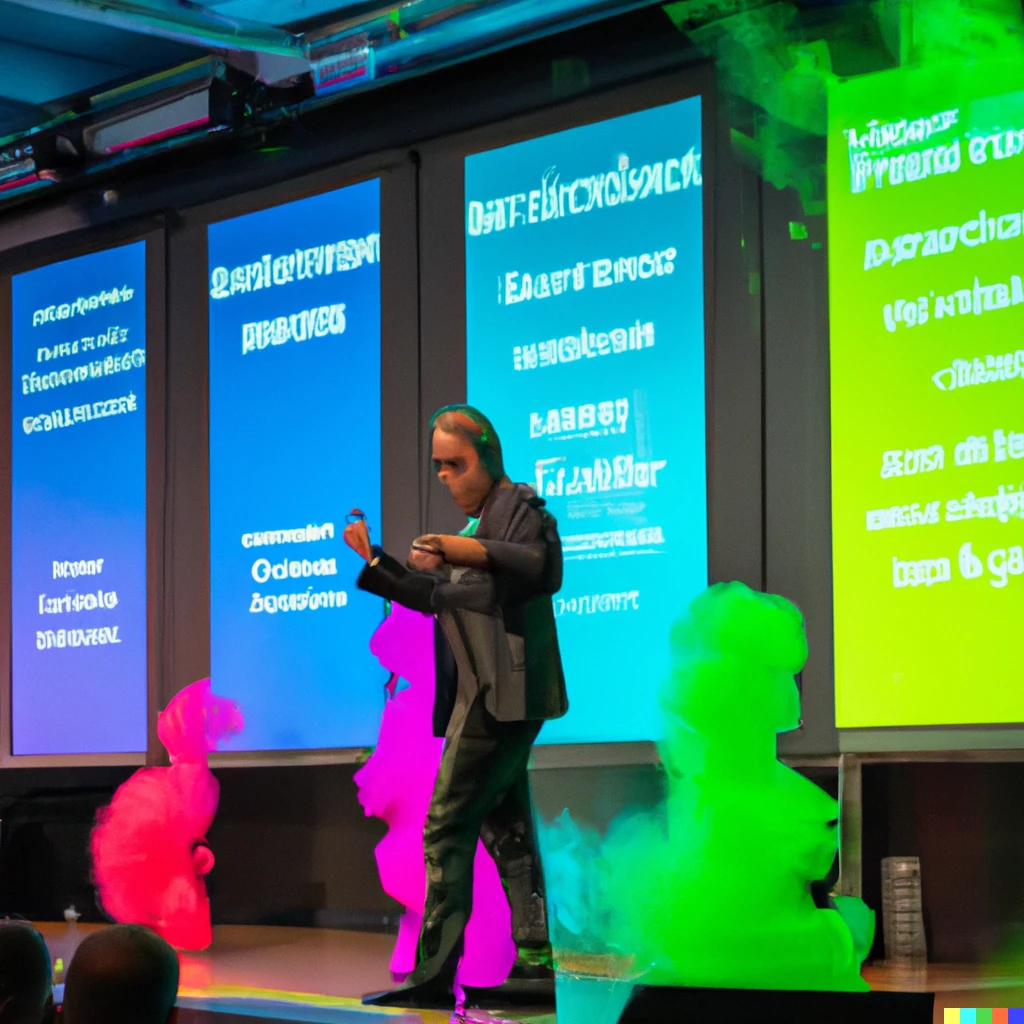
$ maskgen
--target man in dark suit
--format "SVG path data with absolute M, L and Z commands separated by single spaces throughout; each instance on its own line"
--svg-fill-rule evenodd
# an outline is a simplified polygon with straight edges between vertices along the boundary
M 479 411 L 467 406 L 448 406 L 430 420 L 434 469 L 470 522 L 459 536 L 427 535 L 414 542 L 406 567 L 370 543 L 365 523 L 358 521 L 346 528 L 345 539 L 367 562 L 358 579 L 359 588 L 435 617 L 436 694 L 434 712 L 434 732 L 446 740 L 424 833 L 427 894 L 416 968 L 403 988 L 374 1002 L 406 1005 L 450 992 L 471 907 L 474 854 L 479 837 L 494 858 L 512 909 L 513 934 L 523 961 L 537 963 L 551 953 L 526 770 L 530 750 L 544 720 L 562 716 L 568 708 L 551 597 L 562 585 L 562 553 L 555 521 L 531 488 L 512 483 L 504 472 L 500 443 L 492 425 Z

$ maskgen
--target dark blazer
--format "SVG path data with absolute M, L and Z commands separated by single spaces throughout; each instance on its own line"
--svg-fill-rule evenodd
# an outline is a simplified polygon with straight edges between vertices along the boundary
M 476 678 L 462 682 L 469 693 L 483 692 L 486 709 L 499 721 L 544 720 L 564 716 L 568 706 L 551 597 L 562 587 L 562 553 L 556 523 L 534 491 L 525 485 L 499 484 L 490 492 L 474 536 L 488 552 L 489 570 L 449 569 L 437 573 L 410 570 L 375 547 L 376 563 L 365 566 L 357 581 L 359 588 L 418 611 L 435 615 L 436 692 L 433 721 L 435 735 L 444 736 L 454 708 L 459 681 L 454 649 L 464 650 Z

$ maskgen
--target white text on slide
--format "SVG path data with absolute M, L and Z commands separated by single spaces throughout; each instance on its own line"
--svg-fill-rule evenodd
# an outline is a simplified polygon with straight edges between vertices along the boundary
M 110 305 L 114 305 L 130 301 L 134 295 L 134 288 L 122 286 L 87 297 L 80 297 L 72 302 L 49 306 L 36 310 L 33 314 L 33 328 L 47 323 L 65 320 L 77 315 L 83 315 Z
M 595 332 L 583 326 L 578 335 L 568 335 L 538 343 L 516 346 L 513 350 L 513 363 L 515 371 L 530 370 L 575 362 L 580 360 L 620 354 L 652 347 L 655 343 L 655 328 L 652 322 L 642 323 L 637 319 L 633 325 Z
M 346 328 L 345 302 L 300 311 L 286 316 L 242 324 L 242 355 L 291 342 L 302 342 L 310 339 L 343 334 Z
M 692 146 L 685 155 L 630 168 L 628 155 L 620 156 L 617 169 L 562 182 L 557 167 L 550 167 L 543 173 L 539 188 L 483 201 L 470 199 L 467 209 L 467 230 L 471 238 L 538 223 L 645 199 L 653 195 L 667 194 L 702 185 L 701 156 Z
M 540 272 L 510 271 L 498 280 L 498 303 L 508 306 L 531 300 L 540 300 L 583 290 L 588 287 L 597 289 L 625 283 L 651 279 L 673 274 L 678 253 L 674 246 L 666 249 L 638 255 L 596 259 L 591 262 L 579 261 L 572 267 Z
M 555 598 L 555 615 L 560 616 L 572 614 L 581 615 L 601 614 L 611 612 L 639 610 L 640 591 L 636 590 L 613 593 L 606 593 L 567 598 Z
M 536 460 L 535 466 L 536 492 L 543 497 L 580 495 L 622 490 L 657 488 L 657 475 L 667 465 L 666 460 L 636 460 L 633 454 L 604 458 L 596 458 L 591 466 L 577 466 L 558 465 L 566 462 L 565 456 Z M 567 471 L 572 468 L 572 477 L 567 479 Z
M 873 239 L 865 242 L 864 267 L 865 271 L 889 265 L 893 266 L 920 256 L 927 257 L 952 253 L 960 245 L 970 248 L 996 241 L 1004 241 L 1022 237 L 1022 215 L 1019 210 L 990 217 L 983 208 L 976 218 L 971 218 L 960 224 L 905 233 L 894 237 L 891 242 L 885 239 Z
M 294 251 L 280 256 L 264 255 L 259 261 L 230 268 L 220 266 L 212 269 L 210 294 L 213 299 L 225 299 L 237 294 L 242 294 L 356 269 L 365 264 L 380 263 L 380 237 L 378 233 L 372 233 L 362 238 L 346 240 Z
M 530 439 L 545 437 L 560 439 L 570 436 L 624 433 L 629 419 L 629 398 L 618 399 L 552 409 L 543 414 L 535 412 L 530 414 Z

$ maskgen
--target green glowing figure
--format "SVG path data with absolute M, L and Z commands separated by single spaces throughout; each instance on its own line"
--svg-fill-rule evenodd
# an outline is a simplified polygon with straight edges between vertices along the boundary
M 672 668 L 661 695 L 665 737 L 658 746 L 667 772 L 668 796 L 659 810 L 619 817 L 603 839 L 578 828 L 565 815 L 546 830 L 545 842 L 554 935 L 566 971 L 580 954 L 601 953 L 633 958 L 632 978 L 646 983 L 771 989 L 866 990 L 859 968 L 873 938 L 873 914 L 859 900 L 836 898 L 833 909 L 816 908 L 809 884 L 828 875 L 837 849 L 838 804 L 821 789 L 776 759 L 776 735 L 799 727 L 800 703 L 795 678 L 808 656 L 801 612 L 784 598 L 754 592 L 741 583 L 717 584 L 698 596 L 671 634 Z

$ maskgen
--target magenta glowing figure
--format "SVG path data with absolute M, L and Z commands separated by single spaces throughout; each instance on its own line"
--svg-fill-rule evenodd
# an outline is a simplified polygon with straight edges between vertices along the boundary
M 224 736 L 239 732 L 244 722 L 235 702 L 212 695 L 210 680 L 205 678 L 182 689 L 158 717 L 157 734 L 170 755 L 170 767 L 142 768 L 117 789 L 110 804 L 99 811 L 91 840 L 93 875 L 102 909 L 117 922 L 147 925 L 180 950 L 202 950 L 212 942 L 210 910 L 204 879 L 215 861 L 205 837 L 217 809 L 220 787 L 208 767 L 207 756 Z
M 426 877 L 423 850 L 423 830 L 445 740 L 433 736 L 432 715 L 435 689 L 434 618 L 392 603 L 390 614 L 372 636 L 369 648 L 392 678 L 375 751 L 355 776 L 360 801 L 367 815 L 382 818 L 388 825 L 388 832 L 375 849 L 382 888 L 405 907 L 391 962 L 391 972 L 399 983 L 415 966 L 417 944 L 425 901 Z M 501 985 L 507 978 L 518 953 L 511 935 L 511 913 L 494 861 L 479 842 L 474 861 L 473 909 L 465 931 L 463 954 L 456 975 L 456 986 L 489 987 Z M 408 684 L 404 689 L 394 685 L 399 677 Z

